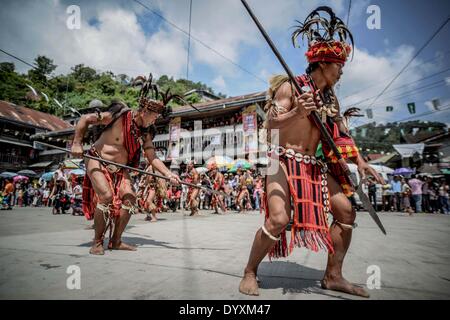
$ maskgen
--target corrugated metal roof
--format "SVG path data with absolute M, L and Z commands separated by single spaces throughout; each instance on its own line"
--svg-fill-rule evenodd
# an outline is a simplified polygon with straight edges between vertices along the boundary
M 24 123 L 29 125 L 46 129 L 53 131 L 54 130 L 60 130 L 69 128 L 73 127 L 70 124 L 59 118 L 53 115 L 52 115 L 21 106 L 16 105 L 12 103 L 0 100 L 0 118 L 4 118 L 10 120 Z
M 252 103 L 256 101 L 264 101 L 266 97 L 266 91 L 260 92 L 244 95 L 217 100 L 207 102 L 199 103 L 194 104 L 195 107 L 204 112 L 213 110 L 218 107 L 222 108 L 224 106 L 230 106 L 248 103 Z M 69 128 L 71 129 L 65 130 L 57 130 L 52 133 L 40 133 L 32 136 L 31 139 L 36 139 L 44 137 L 58 136 L 72 134 L 74 131 L 74 127 Z M 189 105 L 185 105 L 178 107 L 174 108 L 171 116 L 183 116 L 187 114 L 194 113 L 198 112 Z
M 205 110 L 210 110 L 216 108 L 214 107 L 219 107 L 231 105 L 240 103 L 251 102 L 254 100 L 260 101 L 265 100 L 266 93 L 265 91 L 259 92 L 246 95 L 232 97 L 206 102 L 193 104 L 197 109 L 207 111 Z M 173 109 L 173 114 L 180 115 L 187 113 L 194 112 L 198 112 L 189 105 L 185 105 L 183 106 L 177 107 Z

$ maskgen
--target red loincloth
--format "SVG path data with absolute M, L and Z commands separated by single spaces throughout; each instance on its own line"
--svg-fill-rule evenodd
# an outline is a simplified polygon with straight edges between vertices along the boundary
M 290 195 L 294 209 L 293 223 L 291 229 L 291 237 L 289 246 L 288 247 L 286 236 L 286 229 L 281 234 L 281 239 L 274 246 L 269 253 L 270 258 L 286 257 L 290 254 L 295 246 L 304 247 L 317 252 L 320 249 L 328 250 L 332 254 L 334 251 L 327 221 L 327 214 L 330 210 L 330 197 L 327 185 L 326 174 L 326 170 L 322 165 L 295 161 L 295 158 L 290 158 L 280 155 L 280 165 L 284 164 L 287 170 L 287 178 L 290 191 Z M 263 205 L 266 215 L 267 220 L 269 217 L 269 210 L 267 192 L 263 193 Z
M 128 158 L 127 165 L 137 167 L 139 162 L 141 148 L 141 144 L 139 140 L 141 133 L 134 122 L 131 110 L 126 112 L 121 116 L 122 122 L 123 137 L 124 141 L 124 146 L 128 154 Z M 108 182 L 110 189 L 113 194 L 113 198 L 111 214 L 116 217 L 119 213 L 121 202 L 119 195 L 119 191 L 121 183 L 124 178 L 123 170 L 121 170 L 117 173 L 110 173 L 102 163 L 102 170 Z M 92 183 L 88 175 L 85 174 L 83 182 L 83 197 L 82 206 L 85 217 L 89 220 L 93 219 L 98 199 L 93 188 Z M 92 147 L 88 153 L 93 156 L 99 157 Z

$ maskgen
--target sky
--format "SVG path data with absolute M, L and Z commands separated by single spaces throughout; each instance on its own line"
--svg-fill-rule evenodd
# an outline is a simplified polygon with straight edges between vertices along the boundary
M 82 63 L 101 71 L 111 71 L 117 74 L 124 73 L 131 76 L 153 74 L 157 76 L 166 75 L 205 83 L 216 91 L 231 96 L 247 94 L 266 90 L 269 78 L 283 70 L 239 0 L 192 0 L 191 33 L 189 56 L 189 72 L 187 77 L 190 0 L 115 0 L 103 1 L 27 0 L 13 1 L 3 0 L 0 15 L 0 48 L 31 63 L 39 55 L 49 56 L 58 67 L 54 75 L 69 73 L 72 66 Z M 312 0 L 248 0 L 249 4 L 294 73 L 299 74 L 304 72 L 306 65 L 304 54 L 307 48 L 305 42 L 298 48 L 293 47 L 290 38 L 296 20 L 303 21 L 307 14 L 319 5 L 329 5 L 349 25 L 355 40 L 354 58 L 348 61 L 336 90 L 342 109 L 354 106 L 372 110 L 373 119 L 359 118 L 351 122 L 352 127 L 374 121 L 380 123 L 411 120 L 441 121 L 450 125 L 450 87 L 450 23 L 446 24 L 380 98 L 373 103 L 374 99 L 412 58 L 450 15 L 450 0 L 379 0 L 336 0 L 332 1 Z M 71 4 L 80 7 L 80 29 L 68 29 L 67 22 L 73 13 L 66 11 Z M 369 29 L 367 23 L 373 16 L 373 11 L 367 12 L 371 5 L 379 7 L 380 29 Z M 26 72 L 29 67 L 0 52 L 0 61 L 14 61 L 18 72 Z M 431 99 L 439 99 L 442 111 L 436 112 L 431 103 Z M 416 102 L 416 114 L 409 114 L 407 107 L 408 102 Z M 394 112 L 386 112 L 386 106 L 394 106 Z

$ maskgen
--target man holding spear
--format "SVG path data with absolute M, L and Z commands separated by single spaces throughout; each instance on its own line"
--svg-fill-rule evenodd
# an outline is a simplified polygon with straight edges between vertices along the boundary
M 343 156 L 357 164 L 361 177 L 372 174 L 379 183 L 384 183 L 376 172 L 362 159 L 339 114 L 340 110 L 333 89 L 342 74 L 342 68 L 352 48 L 345 41 L 349 37 L 353 45 L 352 35 L 344 24 L 329 7 L 319 7 L 311 13 L 293 34 L 293 43 L 299 35 L 306 36 L 309 45 L 306 55 L 309 64 L 305 75 L 294 77 L 286 65 L 289 76 L 277 76 L 271 79 L 266 107 L 268 136 L 271 141 L 268 154 L 270 159 L 265 189 L 265 201 L 266 219 L 264 225 L 256 233 L 248 262 L 239 289 L 241 293 L 258 296 L 257 267 L 268 252 L 270 257 L 287 257 L 292 251 L 294 246 L 303 247 L 316 251 L 323 249 L 328 250 L 328 261 L 326 271 L 321 283 L 323 288 L 368 297 L 366 290 L 348 282 L 342 275 L 343 261 L 350 244 L 356 214 L 348 198 L 354 191 L 354 183 L 349 180 L 343 165 L 339 166 Z M 280 61 L 285 64 L 277 51 L 244 0 L 241 0 Z M 322 139 L 327 164 L 315 157 L 315 152 Z M 290 244 L 286 238 L 286 228 L 291 218 L 291 202 L 294 213 Z M 333 215 L 333 223 L 328 227 L 327 214 Z M 330 20 L 319 15 L 321 11 L 328 13 Z M 342 151 L 338 155 L 333 151 Z M 336 34 L 340 39 L 333 39 Z
M 156 157 L 155 148 L 152 142 L 154 135 L 154 123 L 159 116 L 167 117 L 171 110 L 167 105 L 173 96 L 169 95 L 169 91 L 162 95 L 162 101 L 158 100 L 158 88 L 152 82 L 152 75 L 148 79 L 141 76 L 136 78 L 134 84 L 141 86 L 138 110 L 131 110 L 124 103 L 118 102 L 112 103 L 108 111 L 83 115 L 77 124 L 71 151 L 73 156 L 78 157 L 83 156 L 82 140 L 89 125 L 104 125 L 105 127 L 87 154 L 101 160 L 86 158 L 86 174 L 83 186 L 83 211 L 88 220 L 94 219 L 95 229 L 95 238 L 89 253 L 96 255 L 104 255 L 104 236 L 108 227 L 110 227 L 110 236 L 108 248 L 112 250 L 137 250 L 134 246 L 123 243 L 121 239 L 123 233 L 132 213 L 137 212 L 136 198 L 128 170 L 102 161 L 104 159 L 119 164 L 137 168 L 142 148 L 149 165 L 169 179 L 172 184 L 178 184 L 182 181 L 166 167 L 163 162 Z

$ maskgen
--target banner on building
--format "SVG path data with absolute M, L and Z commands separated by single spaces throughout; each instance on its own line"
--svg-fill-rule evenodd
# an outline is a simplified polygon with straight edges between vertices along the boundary
M 245 153 L 254 153 L 258 151 L 258 139 L 257 120 L 256 105 L 251 105 L 244 110 L 242 114 L 243 119 L 243 123 L 244 143 Z
M 168 154 L 166 159 L 170 161 L 170 160 L 177 159 L 180 155 L 180 141 L 181 121 L 181 117 L 176 117 L 171 120 L 171 121 L 169 125 L 169 143 Z

